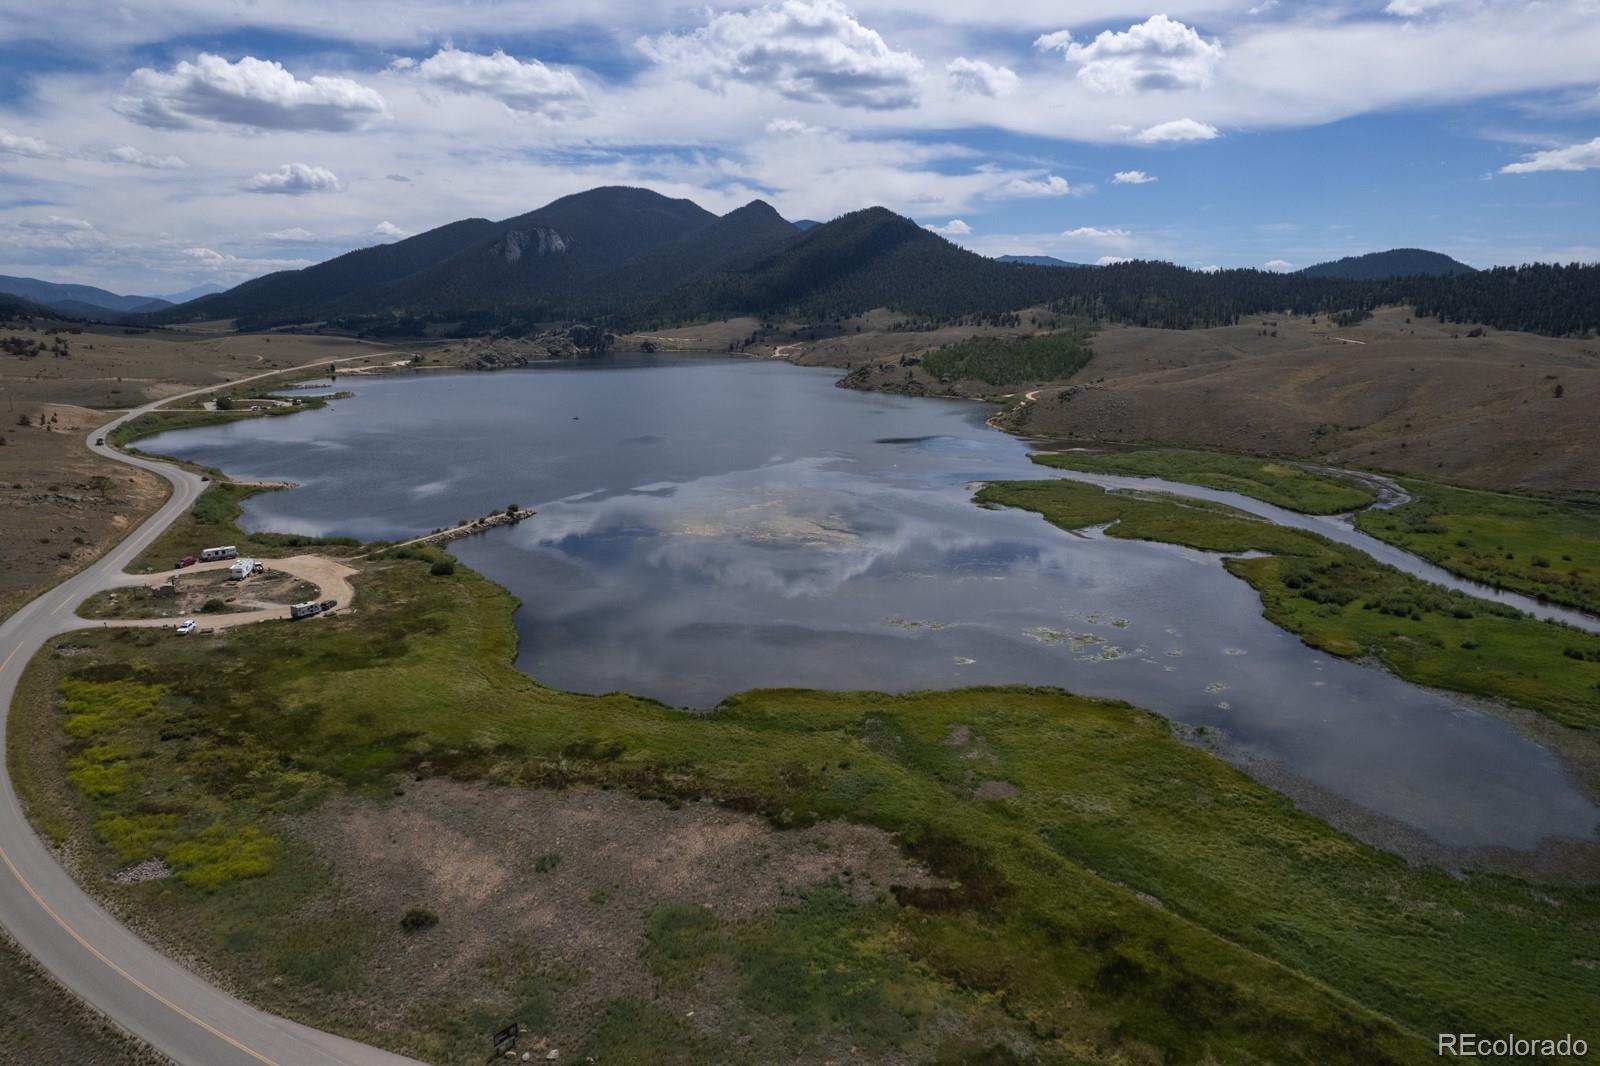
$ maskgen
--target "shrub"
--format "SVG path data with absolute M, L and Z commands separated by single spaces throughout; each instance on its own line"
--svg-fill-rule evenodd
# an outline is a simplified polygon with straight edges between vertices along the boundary
M 400 926 L 406 933 L 418 933 L 432 928 L 438 924 L 439 918 L 433 911 L 422 908 L 412 908 L 407 910 L 400 920 Z
M 202 613 L 218 613 L 226 610 L 226 604 L 220 599 L 216 598 L 212 598 L 205 601 L 200 609 Z
M 429 571 L 432 576 L 449 576 L 455 574 L 455 565 L 453 561 L 446 559 L 436 561 L 432 564 Z

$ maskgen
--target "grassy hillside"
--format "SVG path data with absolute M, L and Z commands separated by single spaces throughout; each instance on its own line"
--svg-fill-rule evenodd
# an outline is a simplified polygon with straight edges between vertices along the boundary
M 1404 308 L 1387 308 L 1355 326 L 1336 326 L 1325 317 L 1268 315 L 1228 327 L 1180 332 L 1107 325 L 1095 335 L 1092 380 L 1045 392 L 1020 412 L 1022 431 L 1074 439 L 1288 456 L 1498 489 L 1544 492 L 1600 491 L 1600 466 L 1592 461 L 1594 434 L 1590 413 L 1600 401 L 1600 365 L 1593 342 L 1495 331 L 1472 337 L 1472 330 L 1417 318 Z
M 941 379 L 981 381 L 989 385 L 1001 386 L 1025 383 L 1060 381 L 1071 377 L 1088 364 L 1093 354 L 1091 346 L 1093 325 L 1079 322 L 1052 333 L 1020 338 L 994 337 L 975 337 L 931 350 L 921 359 L 928 372 Z

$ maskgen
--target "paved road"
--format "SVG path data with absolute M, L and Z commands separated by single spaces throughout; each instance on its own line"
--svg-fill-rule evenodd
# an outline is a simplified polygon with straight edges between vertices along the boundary
M 0 924 L 61 983 L 122 1027 L 185 1066 L 416 1066 L 413 1061 L 263 1013 L 223 992 L 139 939 L 77 886 L 26 821 L 4 763 L 0 759 Z M 89 435 L 90 448 L 107 457 L 152 471 L 173 483 L 172 497 L 151 517 L 89 567 L 28 604 L 0 626 L 0 738 L 4 729 L 20 674 L 33 655 L 55 634 L 86 625 L 73 614 L 79 601 L 105 586 L 126 583 L 121 570 L 192 504 L 204 487 L 200 477 L 171 464 L 122 454 L 93 442 L 122 422 L 172 400 L 212 390 L 199 389 L 138 408 Z M 289 371 L 277 371 L 225 383 L 232 386 Z

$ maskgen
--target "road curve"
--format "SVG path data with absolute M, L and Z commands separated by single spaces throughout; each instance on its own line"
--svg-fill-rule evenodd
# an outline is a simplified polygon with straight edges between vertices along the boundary
M 292 1022 L 250 1007 L 148 945 L 87 895 L 60 865 L 24 817 L 5 762 L 0 759 L 0 925 L 60 983 L 129 1032 L 184 1066 L 415 1066 L 415 1061 Z M 0 738 L 4 730 L 20 675 L 31 658 L 56 634 L 94 624 L 75 616 L 75 608 L 85 597 L 108 585 L 126 583 L 121 571 L 191 506 L 205 486 L 199 476 L 172 464 L 124 454 L 93 442 L 122 423 L 174 400 L 302 369 L 373 357 L 369 354 L 322 361 L 193 390 L 136 408 L 88 435 L 88 444 L 97 454 L 157 473 L 173 485 L 172 495 L 160 509 L 93 564 L 20 609 L 0 626 Z

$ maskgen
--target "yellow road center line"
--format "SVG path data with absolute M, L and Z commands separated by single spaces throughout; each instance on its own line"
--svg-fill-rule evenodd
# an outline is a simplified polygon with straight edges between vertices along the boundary
M 277 1062 L 218 1029 L 167 998 L 129 973 L 91 944 L 56 912 L 22 874 L 4 848 L 0 846 L 0 859 L 27 894 L 60 928 L 87 952 L 137 989 L 191 1023 L 266 1066 L 281 1066 Z M 272 371 L 230 383 L 225 383 L 157 401 L 151 408 L 191 395 L 201 394 L 263 377 L 273 376 L 298 369 L 360 359 L 367 356 L 356 356 Z M 0 674 L 6 669 L 23 646 L 19 643 L 0 665 Z M 102 428 L 102 433 L 134 417 L 129 414 Z M 70 604 L 70 600 L 59 605 L 50 614 L 55 615 Z M 142 463 L 129 463 L 136 466 L 147 467 Z
M 4 849 L 0 847 L 0 858 L 26 892 L 57 925 L 93 956 L 138 989 L 195 1025 L 267 1066 L 280 1066 L 274 1061 L 207 1023 L 165 997 L 127 972 L 97 949 L 59 916 L 23 876 Z

